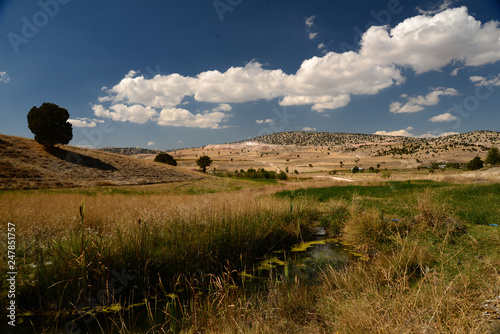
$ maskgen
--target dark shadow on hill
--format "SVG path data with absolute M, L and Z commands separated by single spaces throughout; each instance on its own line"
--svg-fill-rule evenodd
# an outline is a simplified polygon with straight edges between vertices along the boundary
M 1 139 L 0 140 L 0 149 L 6 148 L 6 147 L 11 145 L 10 143 Z
M 73 164 L 106 171 L 117 171 L 118 169 L 112 165 L 104 162 L 98 159 L 85 155 L 63 149 L 56 147 L 48 148 L 50 147 L 45 147 L 45 150 L 50 154 L 60 159 Z

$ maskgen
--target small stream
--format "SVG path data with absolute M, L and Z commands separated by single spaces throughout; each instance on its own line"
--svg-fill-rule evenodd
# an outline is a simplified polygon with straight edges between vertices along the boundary
M 269 254 L 259 263 L 249 270 L 240 273 L 244 282 L 248 282 L 252 287 L 263 287 L 269 279 L 285 281 L 289 283 L 298 282 L 309 284 L 317 284 L 319 275 L 327 268 L 341 269 L 357 256 L 351 252 L 336 239 L 324 237 L 317 237 L 311 241 L 298 243 L 288 250 L 275 251 Z M 113 331 L 112 322 L 123 321 L 135 324 L 135 331 L 142 332 L 140 328 L 144 328 L 144 334 L 150 327 L 144 302 L 134 305 L 125 311 L 120 304 L 110 305 L 102 309 L 98 308 L 81 310 L 78 315 L 65 315 L 53 311 L 28 315 L 17 319 L 16 328 L 4 326 L 5 322 L 0 325 L 0 332 L 8 334 L 43 333 L 85 333 L 89 332 L 106 333 L 117 333 L 116 326 Z M 144 320 L 137 323 L 138 317 Z M 110 330 L 105 329 L 109 326 Z
M 275 251 L 267 256 L 251 273 L 243 273 L 247 278 L 267 279 L 271 276 L 277 275 L 289 280 L 299 280 L 304 281 L 310 284 L 314 284 L 321 273 L 327 268 L 340 269 L 355 258 L 355 255 L 351 252 L 336 239 L 323 237 L 316 237 L 313 241 L 302 242 L 295 245 L 288 250 Z

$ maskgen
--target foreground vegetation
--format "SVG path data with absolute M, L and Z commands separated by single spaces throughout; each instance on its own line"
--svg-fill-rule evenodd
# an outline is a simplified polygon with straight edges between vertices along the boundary
M 137 319 L 144 319 L 150 332 L 273 333 L 489 333 L 493 333 L 500 317 L 500 252 L 500 217 L 500 184 L 453 184 L 422 181 L 418 182 L 390 182 L 373 185 L 301 189 L 274 194 L 276 186 L 197 195 L 178 193 L 174 196 L 161 191 L 119 193 L 108 188 L 96 188 L 85 193 L 56 191 L 0 192 L 2 227 L 13 221 L 17 228 L 17 256 L 19 261 L 18 296 L 19 308 L 35 311 L 55 311 L 53 325 L 68 329 L 64 315 L 82 310 L 86 306 L 105 306 L 133 304 L 146 300 L 139 312 L 118 307 L 103 319 L 96 316 L 94 323 L 103 332 L 132 332 L 140 330 Z M 273 250 L 286 248 L 299 240 L 311 238 L 314 226 L 323 226 L 365 259 L 353 262 L 344 269 L 325 267 L 317 281 L 306 281 L 286 270 L 271 274 L 272 278 L 251 286 L 241 273 Z M 68 328 L 86 330 L 81 319 Z

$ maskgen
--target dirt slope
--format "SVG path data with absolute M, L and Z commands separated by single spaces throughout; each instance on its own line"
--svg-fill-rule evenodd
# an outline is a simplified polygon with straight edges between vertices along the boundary
M 204 177 L 201 174 L 180 168 L 112 153 L 63 145 L 50 151 L 31 139 L 4 135 L 0 135 L 0 189 L 67 187 L 105 185 L 144 184 L 183 181 L 198 179 Z

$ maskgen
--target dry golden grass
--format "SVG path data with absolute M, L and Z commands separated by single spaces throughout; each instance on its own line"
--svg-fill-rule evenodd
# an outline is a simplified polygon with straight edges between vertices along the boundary
M 154 162 L 105 152 L 63 145 L 49 151 L 33 140 L 19 137 L 0 135 L 0 189 L 70 187 L 81 186 L 104 185 L 143 184 L 183 181 L 199 179 L 204 176 L 189 170 L 185 170 Z

